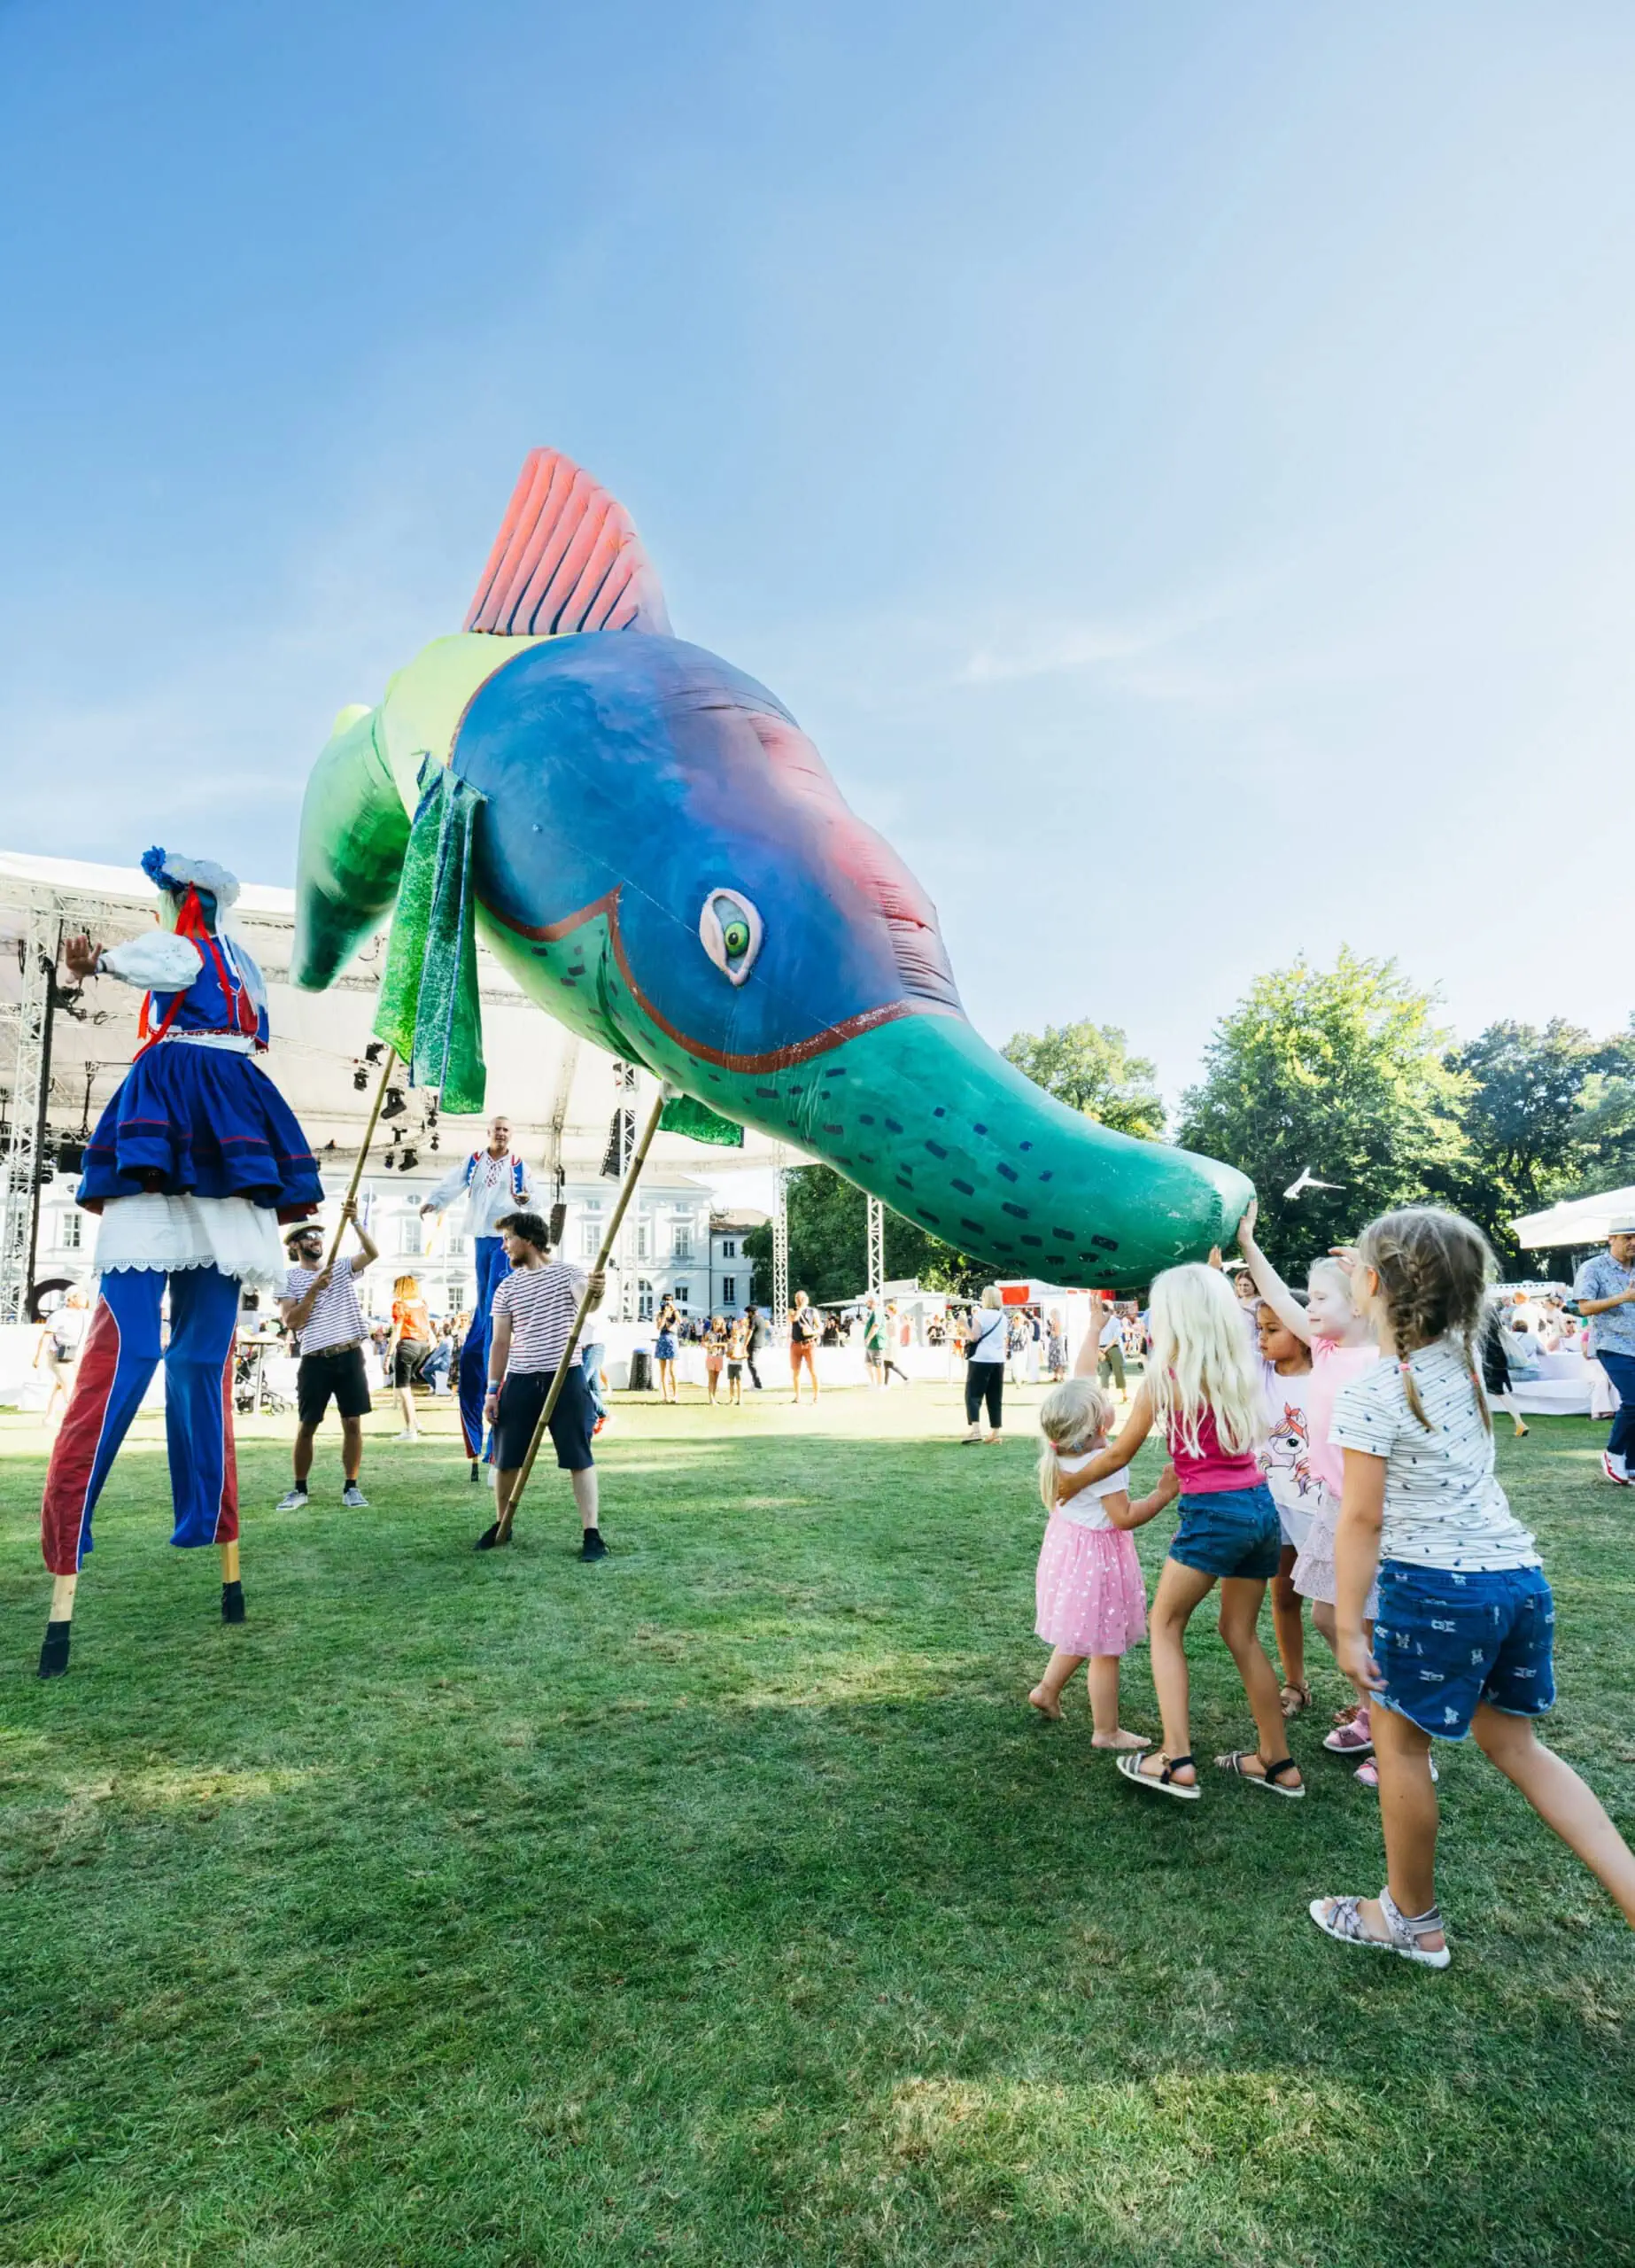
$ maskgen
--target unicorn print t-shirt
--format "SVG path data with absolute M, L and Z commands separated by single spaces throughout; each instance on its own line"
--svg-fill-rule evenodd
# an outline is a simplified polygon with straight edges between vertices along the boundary
M 1263 1366 L 1267 1436 L 1259 1451 L 1261 1469 L 1279 1513 L 1285 1540 L 1299 1549 L 1317 1504 L 1319 1489 L 1310 1455 L 1308 1402 L 1313 1373 L 1309 1371 L 1281 1377 L 1269 1363 Z

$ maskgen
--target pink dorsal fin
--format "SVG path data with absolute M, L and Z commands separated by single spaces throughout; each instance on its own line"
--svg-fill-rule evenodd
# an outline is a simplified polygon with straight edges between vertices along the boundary
M 671 631 L 662 588 L 627 512 L 581 470 L 555 450 L 536 449 L 527 458 L 464 625 L 466 630 L 520 636 L 630 629 L 668 636 Z

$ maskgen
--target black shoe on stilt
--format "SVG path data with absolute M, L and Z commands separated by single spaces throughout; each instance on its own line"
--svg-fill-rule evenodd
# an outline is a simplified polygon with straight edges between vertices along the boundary
M 47 1631 L 41 1653 L 37 1674 L 42 1679 L 63 1675 L 68 1669 L 72 1623 L 67 1620 L 48 1620 Z
M 224 1624 L 234 1625 L 243 1624 L 246 1619 L 242 1581 L 236 1580 L 223 1583 L 221 1590 L 221 1619 Z
M 608 1549 L 598 1528 L 593 1527 L 584 1531 L 581 1548 L 577 1556 L 580 1561 L 587 1563 L 601 1560 L 608 1556 Z
M 503 1536 L 500 1534 L 499 1524 L 497 1519 L 481 1535 L 474 1547 L 476 1551 L 484 1552 L 503 1546 L 508 1546 L 512 1541 L 512 1536 L 508 1534 Z

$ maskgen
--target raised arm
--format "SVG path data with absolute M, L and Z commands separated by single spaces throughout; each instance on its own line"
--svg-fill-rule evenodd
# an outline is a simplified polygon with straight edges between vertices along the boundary
M 139 990 L 169 991 L 185 990 L 198 975 L 201 963 L 198 949 L 190 939 L 157 928 L 151 932 L 112 947 L 101 947 L 85 935 L 66 940 L 63 958 L 70 974 L 81 980 L 105 975 Z
M 464 1184 L 468 1161 L 461 1161 L 452 1167 L 429 1193 L 420 1208 L 422 1216 L 434 1213 L 441 1213 L 461 1191 Z
M 1258 1200 L 1251 1198 L 1236 1234 L 1239 1247 L 1262 1300 L 1271 1307 L 1283 1326 L 1308 1346 L 1312 1339 L 1311 1324 L 1305 1309 L 1295 1300 L 1272 1264 L 1259 1248 L 1253 1234 L 1258 1214 Z
M 348 1199 L 343 1202 L 341 1209 L 343 1222 L 351 1223 L 359 1243 L 360 1252 L 352 1257 L 351 1266 L 354 1275 L 361 1273 L 379 1257 L 378 1249 L 358 1217 L 356 1199 Z
M 1125 1426 L 1107 1449 L 1092 1457 L 1080 1471 L 1061 1476 L 1058 1495 L 1058 1503 L 1066 1502 L 1092 1482 L 1105 1480 L 1127 1468 L 1147 1437 L 1154 1419 L 1149 1390 L 1144 1380 L 1132 1401 Z
M 1108 1310 L 1098 1293 L 1091 1296 L 1089 1324 L 1073 1366 L 1073 1375 L 1079 1377 L 1095 1377 L 1098 1366 L 1100 1333 L 1104 1326 Z

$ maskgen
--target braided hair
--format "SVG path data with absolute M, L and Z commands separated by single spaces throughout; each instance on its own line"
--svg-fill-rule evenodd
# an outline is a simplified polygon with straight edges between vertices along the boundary
M 1407 1356 L 1414 1350 L 1445 1339 L 1457 1340 L 1462 1350 L 1483 1422 L 1491 1433 L 1492 1419 L 1476 1363 L 1476 1341 L 1484 1322 L 1487 1286 L 1498 1272 L 1494 1254 L 1481 1231 L 1461 1215 L 1437 1207 L 1419 1206 L 1399 1208 L 1369 1223 L 1359 1239 L 1359 1259 L 1378 1277 L 1379 1293 L 1398 1352 L 1406 1399 L 1415 1418 L 1427 1432 L 1432 1431 Z

